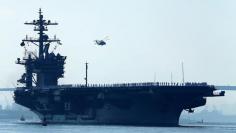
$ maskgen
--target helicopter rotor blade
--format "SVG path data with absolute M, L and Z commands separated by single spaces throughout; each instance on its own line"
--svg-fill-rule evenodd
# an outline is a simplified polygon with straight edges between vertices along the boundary
M 109 36 L 105 36 L 103 40 L 108 41 L 106 40 L 110 40 Z

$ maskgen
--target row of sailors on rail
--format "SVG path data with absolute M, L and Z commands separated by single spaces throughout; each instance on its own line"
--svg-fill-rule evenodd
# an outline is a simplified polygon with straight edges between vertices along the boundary
M 204 82 L 202 83 L 194 83 L 190 82 L 182 83 L 175 83 L 171 82 L 173 83 L 165 82 L 149 82 L 145 83 L 129 83 L 113 84 L 88 84 L 87 88 L 88 87 L 128 87 L 143 86 L 205 86 L 208 84 Z M 75 87 L 84 87 L 84 85 L 75 85 Z

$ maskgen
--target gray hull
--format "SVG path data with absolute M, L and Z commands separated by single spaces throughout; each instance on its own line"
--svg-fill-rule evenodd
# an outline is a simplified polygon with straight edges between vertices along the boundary
M 124 85 L 108 87 L 66 87 L 30 90 L 25 88 L 20 88 L 15 91 L 15 102 L 29 108 L 38 115 L 43 122 L 52 123 L 96 124 L 111 124 L 134 125 L 166 126 L 178 126 L 180 114 L 184 109 L 191 111 L 193 108 L 205 105 L 207 96 L 213 96 L 214 86 L 203 85 L 201 86 L 162 86 L 154 84 L 147 84 L 149 85 L 135 86 L 124 86 Z
M 140 104 L 132 106 L 130 109 L 121 109 L 111 105 L 110 104 L 106 104 L 103 108 L 99 109 L 89 109 L 87 110 L 87 114 L 82 115 L 74 114 L 76 113 L 61 114 L 59 113 L 43 115 L 43 114 L 35 110 L 34 112 L 38 115 L 41 120 L 44 121 L 45 117 L 48 123 L 63 123 L 84 124 L 99 124 L 104 125 L 102 124 L 109 125 L 139 125 L 160 126 L 178 126 L 179 118 L 181 113 L 183 109 L 175 107 L 158 107 L 158 105 L 154 105 L 150 106 L 150 104 L 147 104 L 143 103 L 145 104 Z

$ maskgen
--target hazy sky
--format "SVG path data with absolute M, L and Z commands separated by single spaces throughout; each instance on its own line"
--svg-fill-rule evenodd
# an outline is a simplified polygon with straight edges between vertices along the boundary
M 156 74 L 156 81 L 170 81 L 173 72 L 173 80 L 180 83 L 182 79 L 181 70 L 181 62 L 184 61 L 185 75 L 185 80 L 192 82 L 207 82 L 211 84 L 222 85 L 236 85 L 236 7 L 236 0 L 19 0 L 0 0 L 0 43 L 1 48 L 0 57 L 2 57 L 0 65 L 0 87 L 13 87 L 23 72 L 23 66 L 19 66 L 14 63 L 17 57 L 22 57 L 24 49 L 20 45 L 22 39 L 28 34 L 34 36 L 38 35 L 32 32 L 33 27 L 24 25 L 24 21 L 30 21 L 38 17 L 38 9 L 41 8 L 45 17 L 57 21 L 60 25 L 49 27 L 49 35 L 57 35 L 62 41 L 63 45 L 58 48 L 58 51 L 67 56 L 65 71 L 65 79 L 59 81 L 62 83 L 84 83 L 85 67 L 84 63 L 89 61 L 89 83 L 142 82 L 153 81 Z M 102 47 L 94 45 L 94 39 L 102 39 L 107 36 L 111 39 L 107 41 L 107 46 Z

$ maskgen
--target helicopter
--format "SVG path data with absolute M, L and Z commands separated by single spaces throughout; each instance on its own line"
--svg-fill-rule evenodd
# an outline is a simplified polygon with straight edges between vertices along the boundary
M 98 45 L 102 46 L 107 44 L 106 41 L 109 40 L 108 36 L 107 36 L 102 40 L 95 40 L 95 45 Z
M 95 40 L 95 44 L 98 45 L 102 46 L 107 44 L 106 43 L 104 40 Z

